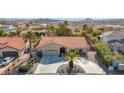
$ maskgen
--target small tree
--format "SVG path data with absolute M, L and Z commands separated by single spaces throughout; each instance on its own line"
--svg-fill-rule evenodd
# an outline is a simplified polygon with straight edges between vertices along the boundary
M 65 61 L 68 61 L 69 63 L 69 68 L 72 69 L 73 69 L 74 65 L 73 61 L 74 63 L 75 61 L 80 60 L 80 59 L 79 55 L 75 54 L 77 53 L 75 52 L 70 51 L 70 53 L 69 51 L 65 57 Z
M 7 36 L 9 34 L 4 30 L 0 29 L 0 36 Z
M 32 56 L 31 49 L 32 51 L 32 43 L 35 44 L 37 40 L 35 34 L 33 32 L 29 31 L 26 35 L 25 37 L 28 41 L 29 39 L 29 46 L 30 56 Z

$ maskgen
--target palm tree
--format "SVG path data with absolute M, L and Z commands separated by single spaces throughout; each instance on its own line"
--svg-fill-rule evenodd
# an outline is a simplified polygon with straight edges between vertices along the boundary
M 50 33 L 49 29 L 50 25 L 47 25 L 46 28 L 46 33 L 48 37 L 50 34 Z
M 69 62 L 68 66 L 69 64 L 69 69 L 73 69 L 74 65 L 74 62 L 78 61 L 76 60 L 80 60 L 79 54 L 78 56 L 77 53 L 72 51 L 71 51 L 70 52 L 69 51 L 65 57 L 65 61 L 68 61 Z
M 82 30 L 86 30 L 84 31 L 88 30 L 88 25 L 87 24 L 83 24 L 83 26 Z
M 36 41 L 36 37 L 34 33 L 30 31 L 28 32 L 27 33 L 25 36 L 26 39 L 29 40 L 29 49 L 30 55 L 32 58 L 32 52 L 31 54 L 32 48 L 32 43 L 35 43 Z
M 68 25 L 68 21 L 64 21 L 64 25 L 67 26 Z
M 52 35 L 54 35 L 54 31 L 55 29 L 53 25 L 52 24 L 49 28 L 51 36 Z
M 64 30 L 65 33 L 64 34 L 65 36 L 68 24 L 68 21 L 64 21 L 64 23 L 63 23 L 65 28 L 65 32 Z

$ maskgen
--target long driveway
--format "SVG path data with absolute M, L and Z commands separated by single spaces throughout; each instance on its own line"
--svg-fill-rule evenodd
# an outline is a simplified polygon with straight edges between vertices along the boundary
M 62 57 L 54 56 L 44 56 L 40 61 L 39 65 L 38 65 L 37 69 L 36 69 L 34 74 L 56 74 L 57 69 L 60 65 L 68 63 L 66 61 L 65 63 Z M 76 63 L 75 61 L 76 64 L 81 66 L 85 71 L 86 74 L 105 74 L 104 70 L 98 65 L 95 63 L 91 61 L 87 60 L 83 58 L 80 59 L 82 60 Z

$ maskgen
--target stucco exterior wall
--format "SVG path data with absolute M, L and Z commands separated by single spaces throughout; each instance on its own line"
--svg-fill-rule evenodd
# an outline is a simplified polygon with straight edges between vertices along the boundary
M 50 44 L 52 45 L 48 45 L 41 48 L 38 48 L 37 51 L 42 51 L 43 55 L 59 55 L 60 53 L 60 48 L 63 47 L 63 46 L 55 44 Z M 75 48 L 74 51 L 78 53 L 79 53 L 79 50 L 82 49 L 82 53 L 85 53 L 86 51 L 86 49 L 82 48 Z M 68 53 L 71 49 L 70 48 L 66 48 L 66 50 Z
M 79 53 L 79 50 L 81 49 L 82 51 L 82 53 L 86 53 L 86 50 L 88 49 L 82 48 L 76 48 L 73 50 L 78 53 Z M 68 52 L 72 49 L 70 49 L 68 47 L 67 52 Z
M 18 51 L 19 55 L 20 56 L 21 56 L 25 53 L 25 49 L 21 50 L 23 51 Z
M 17 51 L 19 56 L 23 55 L 24 53 L 24 49 L 21 51 L 15 49 L 10 47 L 6 47 L 2 49 L 0 49 L 0 54 L 1 58 L 3 56 L 2 53 L 2 52 L 13 51 Z
M 55 44 L 52 44 L 45 46 L 41 48 L 38 48 L 37 51 L 42 51 L 43 53 L 43 55 L 59 55 L 60 51 L 60 48 L 63 47 L 63 46 Z
M 0 48 L 4 47 L 2 46 L 4 45 L 0 44 Z

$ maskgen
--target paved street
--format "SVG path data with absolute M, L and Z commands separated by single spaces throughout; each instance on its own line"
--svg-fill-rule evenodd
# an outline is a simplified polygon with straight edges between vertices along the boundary
M 40 62 L 34 74 L 56 74 L 57 69 L 60 65 L 65 64 L 67 63 L 62 60 L 64 59 L 57 56 L 44 56 L 40 61 Z M 84 69 L 87 74 L 89 73 L 90 75 L 90 73 L 93 74 L 105 74 L 104 70 L 98 65 L 95 63 L 91 61 L 87 60 L 83 58 L 81 58 L 81 61 L 77 62 L 74 63 L 78 65 L 79 65 Z

